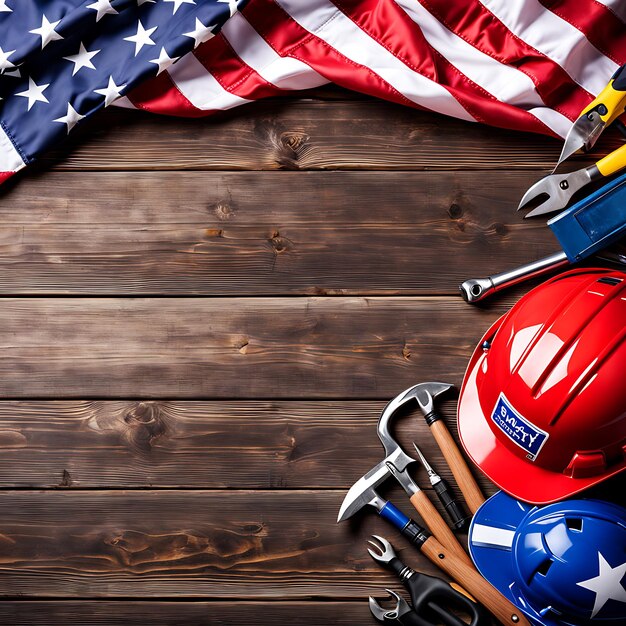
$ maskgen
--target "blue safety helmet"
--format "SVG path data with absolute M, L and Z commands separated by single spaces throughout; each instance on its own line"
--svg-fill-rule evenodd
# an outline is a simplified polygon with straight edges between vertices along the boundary
M 570 500 L 539 507 L 518 501 L 503 492 L 498 492 L 481 506 L 474 516 L 469 533 L 469 547 L 472 558 L 480 573 L 534 622 L 543 626 L 626 626 L 626 509 L 611 503 L 595 500 Z

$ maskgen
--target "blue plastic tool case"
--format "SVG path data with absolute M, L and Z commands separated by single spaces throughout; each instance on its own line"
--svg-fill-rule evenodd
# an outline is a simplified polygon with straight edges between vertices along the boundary
M 548 225 L 552 230 L 559 241 L 570 262 L 579 261 L 606 247 L 622 236 L 626 235 L 626 173 L 613 180 L 560 214 L 548 221 Z

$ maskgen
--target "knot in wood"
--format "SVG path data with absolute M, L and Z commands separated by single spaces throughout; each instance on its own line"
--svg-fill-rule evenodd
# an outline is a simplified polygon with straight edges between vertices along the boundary
M 292 151 L 295 157 L 297 151 L 311 138 L 306 134 L 299 131 L 285 131 L 280 135 L 280 140 L 283 147 Z
M 500 236 L 503 236 L 507 234 L 508 230 L 507 226 L 502 223 L 498 222 L 493 225 L 493 226 L 495 233 Z
M 278 231 L 274 231 L 272 235 L 269 240 L 270 245 L 271 245 L 273 250 L 276 254 L 280 254 L 287 251 L 291 250 L 292 246 L 292 242 L 286 237 L 282 237 Z
M 164 435 L 167 431 L 167 426 L 164 414 L 155 402 L 141 402 L 136 405 L 127 411 L 124 417 L 124 421 L 127 426 L 125 437 L 132 447 L 141 452 L 149 452 L 156 440 Z
M 124 419 L 127 424 L 131 424 L 135 423 L 142 424 L 149 424 L 155 422 L 155 407 L 150 403 L 141 402 L 128 411 Z
M 448 210 L 448 214 L 451 219 L 458 219 L 462 217 L 463 215 L 463 211 L 462 207 L 458 204 L 456 203 L 452 203 L 449 208 Z
M 212 207 L 213 212 L 217 218 L 223 221 L 229 220 L 233 216 L 234 212 L 231 206 L 226 202 L 219 202 Z

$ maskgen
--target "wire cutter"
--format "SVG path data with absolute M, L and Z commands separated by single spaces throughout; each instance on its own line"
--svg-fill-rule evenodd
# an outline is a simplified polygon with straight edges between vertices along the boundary
M 614 74 L 607 85 L 602 91 L 582 112 L 569 131 L 556 167 L 570 156 L 579 150 L 589 151 L 595 144 L 598 138 L 605 128 L 617 119 L 624 111 L 624 105 L 626 98 L 626 65 L 622 65 Z
M 457 586 L 448 583 L 441 579 L 417 572 L 402 562 L 398 557 L 392 545 L 382 537 L 374 535 L 373 540 L 368 542 L 373 549 L 367 549 L 370 555 L 395 573 L 411 595 L 412 608 L 395 592 L 387 590 L 396 601 L 395 608 L 384 610 L 373 597 L 369 598 L 370 611 L 382 623 L 394 623 L 403 626 L 431 626 L 442 623 L 446 626 L 483 626 L 489 622 L 486 611 Z M 470 618 L 469 625 L 452 612 L 457 610 Z
M 626 143 L 590 167 L 584 168 L 565 174 L 552 173 L 531 186 L 521 199 L 518 210 L 534 206 L 533 210 L 526 214 L 525 218 L 551 213 L 565 208 L 576 192 L 590 183 L 612 175 L 626 167 Z M 626 103 L 626 64 L 618 69 L 605 88 L 594 101 L 585 108 L 568 133 L 564 146 L 555 169 L 562 162 L 580 149 L 587 151 L 591 150 L 603 130 L 624 112 Z

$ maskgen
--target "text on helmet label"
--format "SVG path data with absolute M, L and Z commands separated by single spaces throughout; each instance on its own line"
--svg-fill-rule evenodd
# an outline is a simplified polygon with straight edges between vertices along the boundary
M 502 392 L 491 415 L 491 419 L 498 428 L 512 441 L 527 452 L 526 458 L 534 461 L 548 438 L 549 434 L 540 429 L 519 414 L 512 406 Z

